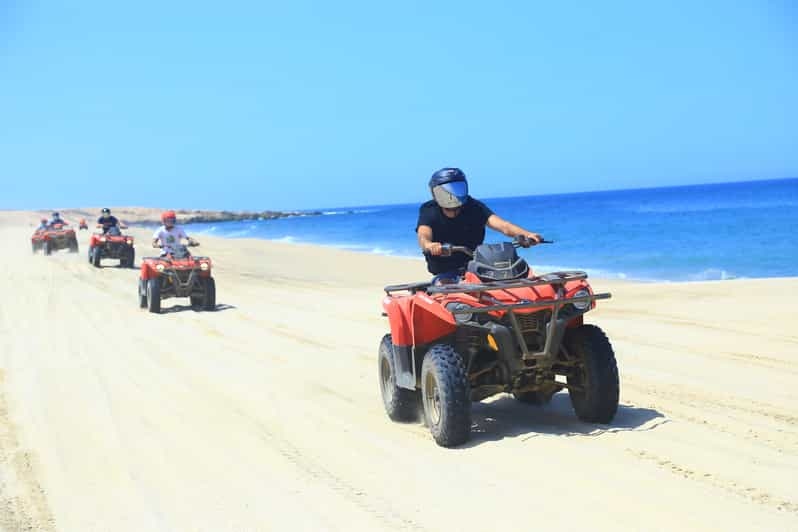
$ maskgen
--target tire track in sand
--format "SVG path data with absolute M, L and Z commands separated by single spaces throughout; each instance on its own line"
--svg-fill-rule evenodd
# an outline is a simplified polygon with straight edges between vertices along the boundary
M 648 462 L 652 463 L 661 469 L 689 480 L 702 483 L 725 491 L 754 503 L 766 506 L 790 513 L 798 517 L 798 501 L 792 501 L 779 498 L 763 490 L 757 488 L 746 486 L 713 473 L 697 471 L 676 463 L 664 457 L 655 454 L 649 451 L 627 448 L 626 451 L 636 458 Z
M 45 493 L 39 483 L 35 474 L 35 457 L 32 453 L 21 448 L 17 437 L 15 428 L 10 418 L 4 390 L 4 373 L 0 369 L 0 530 L 19 531 L 27 530 L 48 531 L 55 530 L 54 520 L 46 499 Z

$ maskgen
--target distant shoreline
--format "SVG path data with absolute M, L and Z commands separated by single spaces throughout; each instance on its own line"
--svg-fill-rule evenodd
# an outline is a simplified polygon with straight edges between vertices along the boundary
M 181 210 L 175 210 L 180 224 L 185 225 L 199 223 L 206 223 L 255 220 L 268 220 L 295 217 L 318 216 L 322 215 L 321 211 L 302 212 L 298 211 L 291 211 L 287 212 L 279 211 L 209 211 L 195 210 L 191 211 Z M 142 219 L 130 223 L 141 224 L 160 224 L 160 218 L 153 219 Z
M 323 215 L 323 211 L 238 211 L 218 210 L 174 209 L 178 223 L 182 225 L 200 223 L 208 223 L 253 220 L 267 220 L 298 217 L 317 216 Z M 160 209 L 145 207 L 110 207 L 112 215 L 124 223 L 138 225 L 156 225 L 161 223 L 160 216 L 166 209 Z M 64 219 L 70 223 L 75 223 L 84 218 L 92 226 L 101 214 L 101 208 L 70 208 L 34 211 L 36 217 L 49 218 L 52 211 L 59 211 Z

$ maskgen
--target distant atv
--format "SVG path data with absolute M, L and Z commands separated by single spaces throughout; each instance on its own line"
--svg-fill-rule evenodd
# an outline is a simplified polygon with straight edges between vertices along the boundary
M 421 403 L 425 420 L 437 444 L 447 447 L 463 444 L 471 437 L 471 403 L 502 392 L 510 393 L 521 402 L 538 405 L 548 403 L 557 391 L 567 389 L 577 417 L 586 422 L 609 423 L 616 414 L 619 397 L 619 378 L 613 347 L 599 327 L 583 323 L 583 315 L 595 306 L 595 300 L 610 298 L 610 293 L 594 294 L 583 271 L 555 272 L 536 276 L 516 251 L 517 243 L 480 245 L 475 252 L 463 247 L 444 245 L 444 254 L 460 252 L 472 257 L 461 282 L 434 286 L 427 282 L 386 287 L 383 307 L 390 322 L 391 333 L 383 338 L 379 351 L 379 375 L 382 397 L 388 416 L 395 421 L 415 421 Z
M 118 227 L 110 227 L 107 233 L 95 233 L 91 235 L 88 253 L 88 261 L 96 267 L 100 267 L 102 258 L 118 259 L 121 267 L 130 268 L 134 267 L 135 256 L 134 239 L 132 236 L 123 235 Z
M 211 274 L 212 263 L 210 258 L 192 256 L 185 245 L 175 246 L 173 252 L 159 257 L 145 257 L 142 262 L 138 290 L 140 308 L 146 308 L 153 313 L 161 313 L 161 300 L 176 297 L 188 297 L 194 308 L 211 311 L 216 309 L 216 295 L 215 282 Z
M 32 248 L 33 254 L 42 249 L 44 255 L 49 255 L 53 252 L 63 249 L 68 249 L 70 253 L 78 253 L 78 244 L 74 230 L 62 224 L 56 224 L 46 229 L 35 231 L 31 239 Z

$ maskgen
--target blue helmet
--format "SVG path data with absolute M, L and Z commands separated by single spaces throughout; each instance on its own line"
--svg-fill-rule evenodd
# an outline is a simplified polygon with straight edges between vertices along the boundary
M 429 182 L 429 187 L 432 193 L 434 199 L 440 207 L 444 208 L 453 209 L 463 206 L 466 202 L 468 198 L 468 186 L 465 174 L 458 168 L 443 168 L 434 173 Z

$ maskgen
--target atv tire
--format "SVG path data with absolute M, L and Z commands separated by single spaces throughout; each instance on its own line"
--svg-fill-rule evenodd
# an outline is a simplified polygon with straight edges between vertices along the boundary
M 449 344 L 436 344 L 431 347 L 424 357 L 421 374 L 421 394 L 425 421 L 438 445 L 445 447 L 453 447 L 464 443 L 470 438 L 471 422 L 471 407 L 470 388 L 462 358 Z
M 550 403 L 554 394 L 536 391 L 529 392 L 513 392 L 514 398 L 520 402 L 531 405 L 538 406 L 543 406 Z
M 161 298 L 160 294 L 161 290 L 160 278 L 155 278 L 147 280 L 146 289 L 147 307 L 150 313 L 161 313 Z
M 79 251 L 78 243 L 76 239 L 70 241 L 69 246 L 69 252 L 72 253 L 78 253 Z
M 101 250 L 95 246 L 94 251 L 92 257 L 92 263 L 94 267 L 99 268 L 100 268 L 101 262 Z
M 126 268 L 133 268 L 135 259 L 135 250 L 131 247 L 125 254 L 124 258 L 120 259 L 120 266 Z
M 569 389 L 569 395 L 574 411 L 579 419 L 586 422 L 605 424 L 611 422 L 617 411 L 619 399 L 619 376 L 614 351 L 607 337 L 599 327 L 592 325 L 583 325 L 566 331 L 564 342 L 567 354 L 579 364 L 575 373 L 568 376 L 567 382 L 581 389 Z
M 147 288 L 147 283 L 143 280 L 139 278 L 138 287 L 138 291 L 139 307 L 143 309 L 148 307 Z
M 204 282 L 204 294 L 201 301 L 202 309 L 206 311 L 212 311 L 216 310 L 216 297 L 215 280 L 211 277 L 207 277 Z
M 49 241 L 45 241 L 43 245 L 43 254 L 47 256 L 51 255 L 52 251 L 50 242 Z
M 93 260 L 94 246 L 90 246 L 88 249 L 88 260 L 89 264 L 92 264 Z
M 398 387 L 396 383 L 396 372 L 394 363 L 392 338 L 390 334 L 386 334 L 381 341 L 378 352 L 378 372 L 382 399 L 389 418 L 394 421 L 410 422 L 418 420 L 419 415 L 418 391 Z

